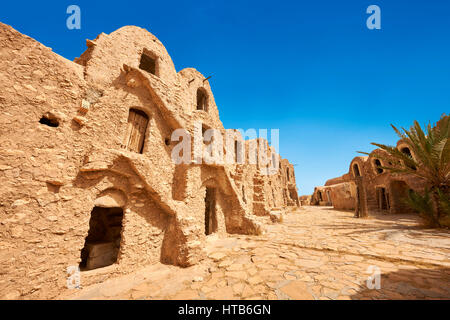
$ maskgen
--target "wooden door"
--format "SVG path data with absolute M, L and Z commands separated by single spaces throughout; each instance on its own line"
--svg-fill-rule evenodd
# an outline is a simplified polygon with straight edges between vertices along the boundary
M 135 152 L 142 153 L 144 145 L 145 135 L 148 123 L 148 116 L 143 112 L 139 110 L 135 109 L 131 109 L 129 114 L 127 131 L 124 143 L 125 149 Z

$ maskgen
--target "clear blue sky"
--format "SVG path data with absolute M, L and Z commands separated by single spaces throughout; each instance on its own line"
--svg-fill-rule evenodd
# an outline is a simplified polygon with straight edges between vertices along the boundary
M 396 137 L 389 125 L 409 126 L 415 118 L 421 123 L 436 122 L 441 114 L 450 111 L 450 0 L 387 0 L 239 1 L 88 1 L 3 1 L 0 5 L 0 21 L 8 24 L 41 42 L 63 56 L 72 60 L 85 50 L 85 39 L 93 39 L 101 32 L 109 33 L 125 25 L 136 25 L 146 28 L 161 40 L 169 52 L 178 70 L 193 66 L 206 76 L 213 75 L 210 81 L 225 128 L 280 128 L 280 154 L 294 163 L 299 194 L 310 194 L 316 185 L 322 185 L 326 180 L 346 173 L 350 162 L 358 150 L 371 151 L 370 142 L 395 143 Z M 382 30 L 367 30 L 366 25 L 366 7 L 374 3 L 381 8 Z M 81 30 L 67 30 L 66 25 L 66 7 L 71 4 L 79 5 L 82 13 Z

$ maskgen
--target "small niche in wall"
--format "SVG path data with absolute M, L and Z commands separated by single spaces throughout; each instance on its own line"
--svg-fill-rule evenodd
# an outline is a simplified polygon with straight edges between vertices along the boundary
M 383 168 L 382 167 L 381 161 L 379 159 L 375 159 L 374 161 L 375 169 L 378 175 L 379 174 L 380 174 L 384 172 Z
M 59 122 L 57 118 L 51 114 L 49 113 L 47 113 L 43 115 L 39 121 L 40 124 L 46 125 L 52 127 L 57 127 L 59 126 Z
M 49 182 L 46 182 L 47 188 L 49 192 L 55 193 L 59 193 L 61 186 L 61 185 Z
M 157 59 L 152 53 L 145 51 L 141 56 L 139 68 L 150 73 L 154 75 L 157 75 Z

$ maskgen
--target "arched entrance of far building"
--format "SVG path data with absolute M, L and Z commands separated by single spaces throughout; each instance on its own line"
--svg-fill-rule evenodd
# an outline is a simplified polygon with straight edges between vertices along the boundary
M 390 207 L 389 200 L 389 194 L 386 189 L 385 187 L 377 187 L 376 190 L 376 194 L 377 206 L 379 211 L 389 211 Z

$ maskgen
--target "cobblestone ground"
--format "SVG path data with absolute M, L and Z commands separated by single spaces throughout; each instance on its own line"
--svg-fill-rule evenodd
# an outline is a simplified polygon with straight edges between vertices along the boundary
M 355 219 L 352 212 L 339 211 L 326 207 L 304 207 L 299 210 L 285 215 L 282 223 L 268 224 L 266 233 L 261 236 L 229 235 L 225 238 L 209 238 L 206 249 L 209 256 L 198 265 L 185 269 L 158 264 L 121 278 L 106 281 L 99 285 L 83 289 L 71 297 L 81 299 L 321 299 L 450 299 L 450 232 L 422 229 L 415 215 L 379 215 L 366 219 Z M 375 275 L 374 280 L 368 283 L 375 284 L 376 270 L 380 270 L 380 289 L 370 289 L 367 284 L 368 276 Z

